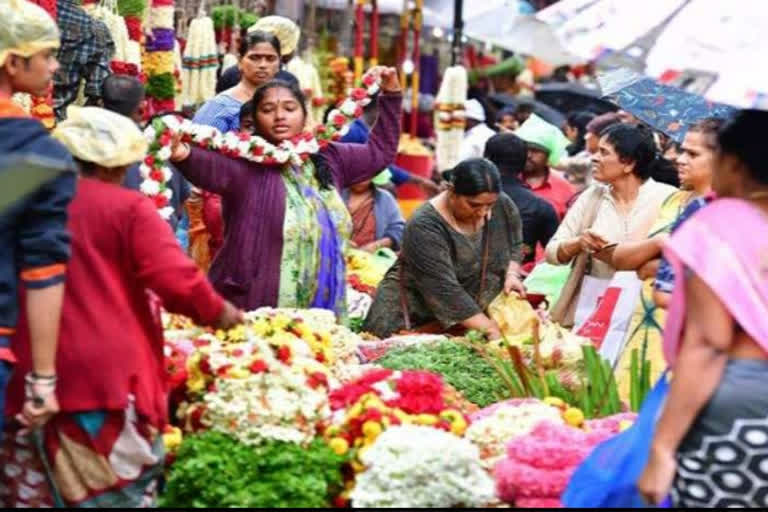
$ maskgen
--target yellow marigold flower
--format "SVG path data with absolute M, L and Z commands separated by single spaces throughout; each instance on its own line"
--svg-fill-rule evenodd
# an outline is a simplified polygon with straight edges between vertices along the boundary
M 569 407 L 563 414 L 563 418 L 568 425 L 575 427 L 580 427 L 583 423 L 585 418 L 584 414 L 580 409 L 573 407 Z
M 438 416 L 427 414 L 420 414 L 416 416 L 416 423 L 420 425 L 431 426 L 436 425 L 439 421 Z
M 283 330 L 291 323 L 291 319 L 283 314 L 277 314 L 271 319 L 272 327 L 276 330 Z
M 347 453 L 349 449 L 349 445 L 345 438 L 335 437 L 329 443 L 329 447 L 338 455 L 343 455 Z
M 375 439 L 382 432 L 382 428 L 380 423 L 370 420 L 368 420 L 363 424 L 362 429 L 363 434 L 367 438 Z

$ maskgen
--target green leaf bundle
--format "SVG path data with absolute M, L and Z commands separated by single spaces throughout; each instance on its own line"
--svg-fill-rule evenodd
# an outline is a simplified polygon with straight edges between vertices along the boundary
M 179 450 L 177 458 L 171 469 L 165 492 L 160 501 L 161 507 L 180 508 L 227 508 L 236 507 L 259 508 L 320 508 L 330 506 L 331 500 L 343 490 L 342 466 L 346 461 L 345 457 L 336 455 L 322 440 L 315 440 L 307 447 L 285 442 L 271 441 L 257 447 L 247 446 L 223 434 L 215 432 L 206 432 L 185 439 Z
M 448 340 L 435 344 L 416 345 L 393 350 L 375 362 L 379 365 L 396 370 L 426 370 L 441 374 L 446 382 L 461 392 L 466 399 L 479 406 L 484 407 L 510 397 L 509 389 L 493 367 L 471 348 L 462 344 Z

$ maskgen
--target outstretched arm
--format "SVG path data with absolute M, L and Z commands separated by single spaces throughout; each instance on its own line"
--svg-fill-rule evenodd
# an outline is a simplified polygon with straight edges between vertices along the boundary
M 397 72 L 394 68 L 386 68 L 382 73 L 382 92 L 379 97 L 379 116 L 370 133 L 368 141 L 364 144 L 330 144 L 324 155 L 334 175 L 336 183 L 339 188 L 345 188 L 356 183 L 370 179 L 394 162 L 398 148 L 401 126 L 402 98 Z

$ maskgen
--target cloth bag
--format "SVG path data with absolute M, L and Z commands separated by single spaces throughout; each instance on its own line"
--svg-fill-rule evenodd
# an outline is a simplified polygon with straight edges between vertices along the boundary
M 574 472 L 561 500 L 566 508 L 642 508 L 647 507 L 637 489 L 636 483 L 647 464 L 657 421 L 669 390 L 666 371 L 645 399 L 634 424 L 623 432 L 599 444 Z
M 603 358 L 607 360 L 613 368 L 618 361 L 627 339 L 627 334 L 643 283 L 633 271 L 615 272 L 613 279 L 601 279 L 588 276 L 584 277 L 577 303 L 574 319 L 576 334 L 591 339 L 595 347 Z
M 551 310 L 551 317 L 553 321 L 565 327 L 573 327 L 577 302 L 580 295 L 583 281 L 588 271 L 591 255 L 581 252 L 575 259 L 571 267 L 571 271 L 562 289 L 557 302 Z M 579 231 L 579 235 L 593 226 L 605 191 L 603 186 L 594 186 L 586 192 L 590 194 L 589 200 Z

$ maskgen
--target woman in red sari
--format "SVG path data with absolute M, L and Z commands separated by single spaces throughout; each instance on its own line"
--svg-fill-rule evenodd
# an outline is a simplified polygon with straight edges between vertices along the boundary
M 120 185 L 129 165 L 144 158 L 147 142 L 131 120 L 98 107 L 70 108 L 67 120 L 61 123 L 54 134 L 78 160 L 82 173 L 75 198 L 70 205 L 68 226 L 72 236 L 72 254 L 67 277 L 56 366 L 57 381 L 53 377 L 48 385 L 25 386 L 23 376 L 31 370 L 28 324 L 23 313 L 12 345 L 18 356 L 18 370 L 10 383 L 6 413 L 10 418 L 20 412 L 25 399 L 55 395 L 61 409 L 39 433 L 35 443 L 19 425 L 9 425 L 0 452 L 0 504 L 9 507 L 67 506 L 72 507 L 136 507 L 153 505 L 157 479 L 163 471 L 162 430 L 167 421 L 167 402 L 163 359 L 163 334 L 158 315 L 151 308 L 147 290 L 155 293 L 168 311 L 183 314 L 202 324 L 229 328 L 241 320 L 242 313 L 215 292 L 200 270 L 183 253 L 172 232 L 149 199 Z

